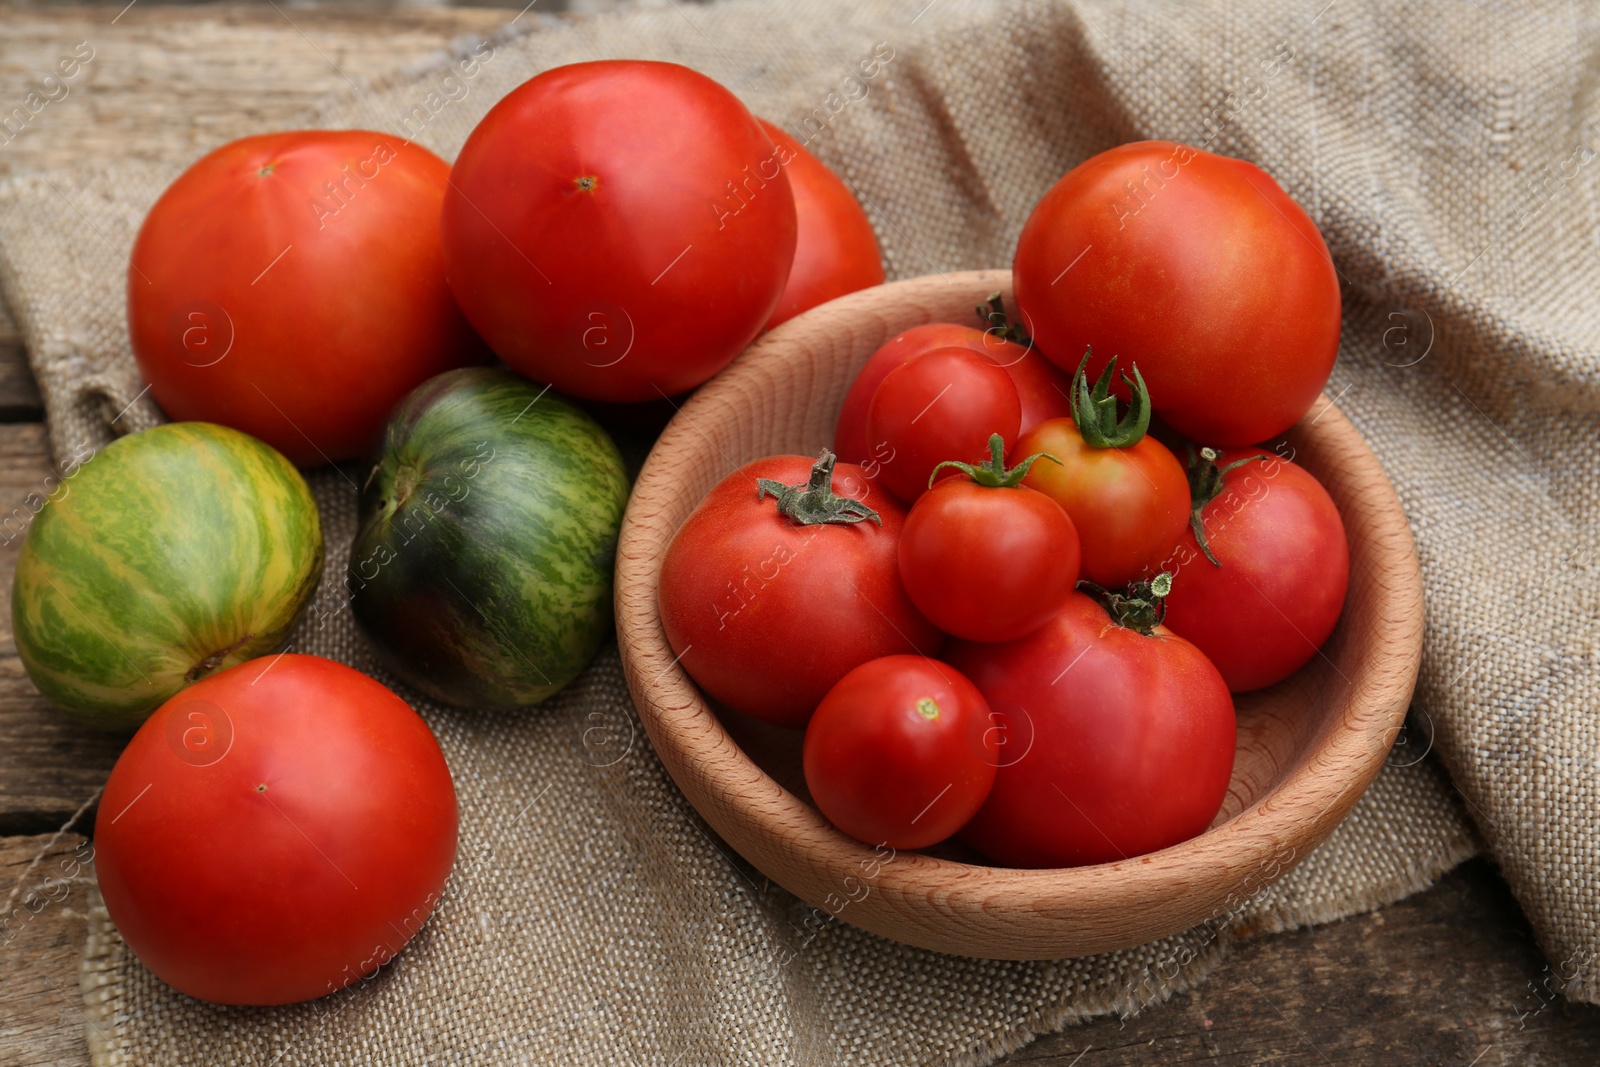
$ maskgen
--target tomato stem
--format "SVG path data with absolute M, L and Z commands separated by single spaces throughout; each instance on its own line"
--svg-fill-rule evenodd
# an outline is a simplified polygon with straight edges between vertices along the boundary
M 1087 348 L 1072 381 L 1072 413 L 1074 421 L 1085 443 L 1094 448 L 1130 448 L 1145 437 L 1151 417 L 1150 394 L 1135 363 L 1131 366 L 1133 377 L 1121 376 L 1131 392 L 1131 402 L 1125 415 L 1119 421 L 1117 413 L 1117 400 L 1110 392 L 1118 357 L 1113 356 L 1092 388 L 1088 384 L 1086 372 L 1092 349 Z
M 940 462 L 930 474 L 928 485 L 931 489 L 942 468 L 953 467 L 968 475 L 975 483 L 992 488 L 1012 488 L 1018 486 L 1034 462 L 1042 458 L 1061 464 L 1057 457 L 1043 452 L 1030 455 L 1008 470 L 1005 465 L 1004 456 L 1005 445 L 1001 434 L 995 433 L 989 437 L 990 458 L 980 465 L 951 460 Z
M 1216 462 L 1222 455 L 1222 451 L 1208 447 L 1202 447 L 1197 454 L 1193 445 L 1187 447 L 1187 477 L 1191 492 L 1191 506 L 1190 525 L 1198 545 L 1208 560 L 1217 567 L 1223 566 L 1209 547 L 1202 514 L 1205 508 L 1220 495 L 1224 486 L 1224 475 L 1252 461 L 1265 461 L 1268 457 L 1256 453 L 1219 468 Z
M 1095 599 L 1117 625 L 1134 630 L 1146 636 L 1151 636 L 1154 629 L 1164 621 L 1166 610 L 1165 598 L 1171 591 L 1174 575 L 1170 572 L 1163 571 L 1147 581 L 1136 581 L 1119 590 L 1108 590 L 1086 579 L 1077 582 L 1077 588 Z
M 758 501 L 769 494 L 776 497 L 778 512 L 799 525 L 834 524 L 850 524 L 869 520 L 882 527 L 882 520 L 878 513 L 863 502 L 836 494 L 832 488 L 832 475 L 837 456 L 830 450 L 824 447 L 817 462 L 813 465 L 807 482 L 792 486 L 767 478 L 757 479 Z
M 984 323 L 985 332 L 1002 339 L 1028 348 L 1032 348 L 1032 340 L 1018 323 L 1011 321 L 1004 308 L 1003 299 L 1000 292 L 996 291 L 987 296 L 986 303 L 976 307 L 977 316 Z

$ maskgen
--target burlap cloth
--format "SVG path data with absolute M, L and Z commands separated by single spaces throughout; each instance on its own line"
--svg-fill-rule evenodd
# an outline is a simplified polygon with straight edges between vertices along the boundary
M 1149 136 L 1178 139 L 1262 163 L 1322 226 L 1345 286 L 1345 339 L 1329 390 L 1383 459 L 1413 522 L 1427 585 L 1427 648 L 1410 728 L 1371 791 L 1327 843 L 1278 884 L 1183 936 L 1126 953 L 1054 963 L 993 963 L 915 951 L 818 917 L 731 857 L 687 807 L 643 737 L 612 650 L 560 698 L 530 714 L 487 716 L 416 703 L 438 734 L 456 777 L 463 816 L 460 862 L 438 914 L 401 958 L 369 983 L 313 1004 L 273 1010 L 216 1009 L 173 994 L 130 957 L 100 909 L 92 919 L 83 982 L 96 1064 L 280 1063 L 978 1064 L 1077 1018 L 1136 1008 L 1198 981 L 1237 934 L 1329 920 L 1413 893 L 1476 849 L 1481 831 L 1573 997 L 1600 1002 L 1595 963 L 1600 890 L 1600 732 L 1592 685 L 1598 645 L 1593 479 L 1600 470 L 1600 203 L 1595 196 L 1596 24 L 1592 14 L 1557 5 L 1215 3 L 1127 8 L 1108 3 L 811 0 L 801 3 L 675 7 L 560 24 L 522 22 L 466 78 L 447 56 L 327 106 L 313 123 L 405 131 L 450 159 L 489 104 L 538 69 L 612 55 L 679 60 L 721 79 L 764 115 L 803 132 L 869 205 L 893 277 L 1006 264 L 1029 205 L 1074 162 L 1115 143 Z M 146 207 L 188 159 L 154 169 L 129 165 L 16 179 L 0 192 L 0 283 L 23 328 L 59 456 L 159 419 L 128 354 L 122 311 L 124 256 Z M 354 491 L 338 471 L 314 475 L 336 576 L 351 533 Z M 298 645 L 373 670 L 346 613 Z M 893 56 L 871 80 L 851 79 L 874 49 Z

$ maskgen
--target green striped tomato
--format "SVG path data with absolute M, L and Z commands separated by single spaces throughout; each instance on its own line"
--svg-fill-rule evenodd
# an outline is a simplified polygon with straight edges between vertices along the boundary
M 17 564 L 12 600 L 12 620 L 18 652 L 31 679 L 48 700 L 75 719 L 103 729 L 132 730 L 172 695 L 202 677 L 281 647 L 320 580 L 324 543 L 316 504 L 304 479 L 282 455 L 256 439 L 222 426 L 188 421 L 154 427 L 114 441 L 76 471 L 67 493 L 43 508 L 29 530 Z
M 630 484 L 616 446 L 592 418 L 549 391 L 503 370 L 471 367 L 441 374 L 415 389 L 392 413 L 381 445 L 363 485 L 357 533 L 347 572 L 352 610 L 383 663 L 409 684 L 437 699 L 467 706 L 507 709 L 540 702 L 578 675 L 611 631 L 613 558 Z

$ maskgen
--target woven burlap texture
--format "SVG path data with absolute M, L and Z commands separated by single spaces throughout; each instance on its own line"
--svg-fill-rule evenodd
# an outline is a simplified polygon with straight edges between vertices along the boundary
M 1071 164 L 1121 141 L 1162 136 L 1259 161 L 1323 227 L 1343 281 L 1346 332 L 1329 390 L 1381 457 L 1414 524 L 1427 590 L 1427 648 L 1407 742 L 1334 837 L 1280 883 L 1188 934 L 1126 953 L 1039 965 L 965 960 L 909 949 L 819 918 L 725 853 L 666 778 L 630 708 L 614 651 L 551 704 L 525 716 L 486 716 L 417 704 L 439 735 L 457 779 L 464 816 L 460 864 L 437 916 L 400 959 L 371 982 L 316 1004 L 265 1011 L 211 1008 L 172 994 L 131 959 L 101 910 L 93 919 L 84 980 L 96 1063 L 979 1063 L 1076 1018 L 1137 1007 L 1202 978 L 1240 925 L 1267 930 L 1342 916 L 1418 889 L 1477 847 L 1461 806 L 1484 835 L 1573 997 L 1600 1001 L 1596 758 L 1600 737 L 1590 697 L 1598 643 L 1591 484 L 1600 462 L 1597 208 L 1592 175 L 1596 25 L 1565 7 L 1480 8 L 1437 5 L 1210 3 L 1183 6 L 810 0 L 674 8 L 509 31 L 487 42 L 460 42 L 473 75 L 448 56 L 329 105 L 314 122 L 403 132 L 450 158 L 491 102 L 537 71 L 563 62 L 617 56 L 676 59 L 721 79 L 765 115 L 800 132 L 856 189 L 876 224 L 892 277 L 1006 264 L 1030 204 Z M 129 358 L 121 305 L 125 255 L 142 213 L 187 160 L 161 168 L 123 166 L 18 179 L 0 191 L 0 281 L 22 328 L 46 401 L 57 455 L 159 419 Z M 353 491 L 338 471 L 315 474 L 336 575 L 352 528 Z M 374 669 L 345 613 L 298 645 Z M 885 46 L 893 55 L 874 79 L 852 80 L 860 60 Z M 1415 753 L 1432 746 L 1455 785 Z

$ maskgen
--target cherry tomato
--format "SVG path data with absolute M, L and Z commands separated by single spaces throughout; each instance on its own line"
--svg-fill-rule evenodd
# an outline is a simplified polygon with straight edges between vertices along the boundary
M 512 369 L 577 397 L 608 401 L 652 400 L 689 390 L 715 374 L 752 340 L 776 307 L 795 257 L 796 204 L 776 150 L 757 120 L 734 95 L 711 79 L 677 64 L 629 60 L 580 63 L 547 70 L 502 98 L 469 136 L 456 161 L 442 215 L 445 258 L 452 288 L 471 322 Z
M 1096 376 L 1112 355 L 1137 364 L 1149 386 L 1156 415 L 1189 438 L 1221 446 L 1250 444 L 1281 434 L 1309 409 L 1329 377 L 1339 341 L 1341 303 L 1337 274 L 1316 225 L 1270 176 L 1252 164 L 1172 143 L 1151 141 L 1124 145 L 1092 157 L 1069 172 L 1040 200 L 1022 230 L 1014 262 L 1015 299 L 1040 348 L 1063 367 L 1073 367 L 1091 345 L 1095 356 L 1089 371 Z
M 820 462 L 797 456 L 770 457 L 743 466 L 714 487 L 672 539 L 663 562 L 659 598 L 665 632 L 687 671 L 709 696 L 741 712 L 781 726 L 803 727 L 827 691 L 854 666 L 884 655 L 937 652 L 943 635 L 914 608 L 899 578 L 896 556 L 906 512 L 888 494 L 876 494 L 871 507 L 858 503 L 869 495 L 871 486 L 859 466 L 835 465 L 827 452 Z
M 834 447 L 841 460 L 862 464 L 872 471 L 890 452 L 881 442 L 868 442 L 866 424 L 868 409 L 876 389 L 891 370 L 937 347 L 963 347 L 986 356 L 1006 370 L 1018 392 L 1021 409 L 1020 429 L 1025 430 L 1050 418 L 1070 416 L 1069 389 L 1070 377 L 1033 349 L 1008 340 L 994 331 L 947 323 L 934 323 L 910 328 L 890 340 L 873 353 L 851 384 L 838 419 Z
M 1080 568 L 1079 537 L 1069 516 L 1049 497 L 1020 484 L 1032 459 L 1007 472 L 1004 467 L 1001 437 L 991 437 L 991 458 L 984 466 L 956 465 L 964 473 L 938 482 L 912 506 L 899 545 L 899 571 L 911 600 L 930 621 L 947 633 L 976 641 L 1007 641 L 1031 632 L 1059 611 L 1078 580 Z
M 891 370 L 877 387 L 868 410 L 868 437 L 889 450 L 874 472 L 888 490 L 904 502 L 913 502 L 926 490 L 937 466 L 947 460 L 981 462 L 988 450 L 987 441 L 997 433 L 1007 442 L 1016 440 L 1020 419 L 1020 402 L 1009 374 L 983 356 L 964 348 L 937 348 Z
M 163 193 L 144 221 L 130 257 L 127 294 L 130 343 L 152 395 L 171 419 L 218 422 L 254 435 L 304 467 L 359 457 L 375 442 L 389 409 L 417 384 L 448 369 L 487 360 L 487 351 L 457 307 L 446 282 L 438 219 L 450 166 L 426 149 L 391 135 L 362 131 L 299 131 L 248 137 L 223 146 L 196 162 Z
M 129 947 L 159 978 L 187 995 L 223 1004 L 276 1005 L 317 998 L 371 973 L 401 950 L 436 908 L 453 863 L 457 844 L 457 801 L 446 762 L 428 726 L 396 694 L 359 671 L 319 657 L 285 654 L 248 661 L 192 684 L 155 711 L 130 741 L 107 781 L 95 827 L 96 872 L 108 912 Z
M 944 840 L 958 831 L 982 805 L 995 779 L 999 750 L 986 702 L 972 683 L 948 665 L 918 656 L 900 655 L 876 659 L 852 669 L 828 692 L 808 725 L 802 754 L 806 784 L 818 808 L 840 830 L 866 843 L 901 849 L 924 848 Z
M 1255 449 L 1223 456 L 1221 469 L 1203 450 L 1190 466 L 1202 525 L 1214 563 L 1204 555 L 1192 528 L 1185 530 L 1165 565 L 1178 574 L 1168 605 L 1167 625 L 1199 646 L 1213 660 L 1234 693 L 1258 689 L 1285 679 L 1315 655 L 1331 633 L 1342 610 L 1349 580 L 1349 549 L 1341 517 L 1329 494 L 1309 472 L 1287 459 Z
M 1023 433 L 1014 448 L 1018 455 L 1045 453 L 1060 461 L 1034 463 L 1022 483 L 1054 499 L 1071 518 L 1081 542 L 1083 577 L 1105 588 L 1127 585 L 1164 561 L 1189 519 L 1189 490 L 1183 467 L 1164 445 L 1146 434 L 1150 406 L 1141 383 L 1135 389 L 1135 405 L 1120 422 L 1108 386 L 1116 365 L 1114 359 L 1091 391 L 1081 365 L 1073 389 L 1079 399 L 1074 418 L 1048 420 Z
M 961 838 L 1000 865 L 1029 868 L 1068 867 L 1126 859 L 1173 845 L 1204 832 L 1219 811 L 1230 780 L 1237 734 L 1232 699 L 1219 673 L 1199 649 L 1133 609 L 1114 616 L 1087 594 L 1073 593 L 1064 609 L 1041 628 L 1019 640 L 999 645 L 952 641 L 945 658 L 970 678 L 990 703 L 996 729 L 1004 732 L 1006 753 L 988 800 L 962 832 Z M 1126 618 L 1151 632 L 1117 622 Z
M 775 145 L 777 161 L 785 167 L 796 204 L 797 236 L 794 262 L 778 304 L 767 323 L 767 329 L 834 298 L 884 283 L 885 273 L 876 237 L 867 215 L 847 185 L 835 173 L 780 128 L 762 119 L 760 124 Z

